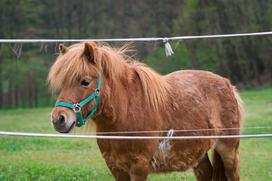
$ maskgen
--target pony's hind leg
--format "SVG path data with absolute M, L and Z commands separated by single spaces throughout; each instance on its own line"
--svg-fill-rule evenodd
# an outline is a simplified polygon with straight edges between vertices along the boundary
M 229 140 L 224 139 L 223 140 L 219 140 L 217 144 L 215 149 L 218 154 L 220 155 L 224 165 L 225 171 L 225 175 L 228 181 L 239 181 L 240 179 L 240 170 L 239 151 L 239 146 L 240 140 L 238 139 L 227 139 Z
M 212 166 L 208 157 L 208 156 L 207 152 L 202 159 L 200 161 L 193 169 L 195 175 L 198 181 L 210 181 L 212 180 L 212 176 L 213 170 Z

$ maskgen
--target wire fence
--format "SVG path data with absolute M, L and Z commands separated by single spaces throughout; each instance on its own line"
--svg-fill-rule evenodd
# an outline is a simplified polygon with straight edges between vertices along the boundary
M 257 134 L 237 135 L 218 135 L 198 136 L 115 136 L 109 135 L 111 136 L 97 135 L 85 135 L 65 134 L 55 134 L 35 133 L 15 132 L 5 132 L 1 131 L 0 134 L 2 136 L 17 136 L 32 137 L 36 137 L 65 138 L 79 138 L 100 139 L 105 139 L 126 140 L 154 140 L 169 139 L 182 140 L 203 139 L 225 139 L 244 138 L 271 138 L 272 134 Z
M 76 134 L 55 134 L 37 133 L 15 132 L 0 131 L 0 136 L 17 136 L 34 137 L 38 137 L 71 138 L 79 138 L 102 139 L 115 139 L 132 140 L 136 140 L 143 139 L 141 140 L 160 139 L 176 139 L 180 140 L 193 139 L 223 139 L 246 138 L 271 138 L 272 134 L 271 133 L 265 134 L 250 134 L 228 135 L 205 135 L 183 136 L 174 136 L 172 135 L 176 133 L 187 132 L 197 132 L 218 131 L 222 131 L 245 130 L 255 130 L 268 129 L 272 129 L 272 127 L 266 126 L 268 127 L 258 127 L 236 128 L 220 128 L 202 129 L 180 130 L 163 130 L 129 131 L 107 132 L 98 132 L 95 134 L 84 135 Z M 169 131 L 173 132 L 174 133 L 169 136 L 124 136 L 108 135 L 111 134 L 140 134 L 145 133 L 143 134 L 150 133 L 169 133 Z
M 172 130 L 176 133 L 185 132 L 203 132 L 220 131 L 224 131 L 241 130 L 263 130 L 272 129 L 272 126 L 257 126 L 255 127 L 251 127 L 233 128 L 216 128 L 200 129 L 196 129 L 176 130 Z M 140 134 L 157 133 L 167 133 L 170 131 L 168 130 L 143 130 L 139 131 L 125 131 L 107 132 L 96 132 L 96 135 L 100 135 L 115 134 Z
M 194 36 L 185 36 L 165 37 L 127 38 L 119 38 L 89 39 L 0 39 L 0 43 L 9 43 L 14 44 L 19 43 L 63 43 L 68 42 L 72 43 L 93 41 L 98 42 L 130 42 L 128 41 L 137 42 L 149 42 L 162 41 L 165 43 L 165 47 L 166 55 L 168 56 L 173 54 L 172 49 L 168 41 L 177 41 L 193 39 L 200 39 L 223 38 L 238 37 L 261 36 L 272 35 L 272 30 L 267 32 L 240 33 L 228 34 L 202 35 Z M 263 138 L 272 137 L 272 134 L 259 134 L 237 135 L 226 135 L 192 136 L 174 136 L 170 137 L 164 136 L 105 136 L 111 134 L 129 134 L 156 133 L 160 132 L 161 133 L 167 132 L 170 130 L 154 130 L 152 131 L 148 130 L 145 131 L 130 131 L 108 132 L 97 132 L 96 135 L 76 135 L 68 134 L 70 135 L 58 134 L 30 133 L 16 132 L 10 132 L 0 131 L 0 136 L 16 136 L 39 137 L 47 137 L 70 138 L 85 138 L 108 139 L 166 139 L 164 138 L 171 139 L 218 139 L 225 138 L 223 139 L 234 138 Z M 199 132 L 216 131 L 214 130 L 221 131 L 241 130 L 258 129 L 271 129 L 272 127 L 250 127 L 248 128 L 228 128 L 202 129 L 180 130 L 174 130 L 175 133 L 186 132 Z
M 136 42 L 140 41 L 144 42 L 165 41 L 181 40 L 198 39 L 220 38 L 240 37 L 253 36 L 259 36 L 272 35 L 272 31 L 267 31 L 269 32 L 261 32 L 243 33 L 223 34 L 206 35 L 190 36 L 185 36 L 165 37 L 150 37 L 130 38 L 112 38 L 92 39 L 0 39 L 0 43 L 53 43 L 64 42 L 62 43 L 68 42 L 72 42 L 72 43 L 88 41 L 103 42 L 130 42 L 128 41 Z
M 70 42 L 68 43 L 88 42 L 92 41 L 97 42 L 152 42 L 161 41 L 164 43 L 165 51 L 166 56 L 170 56 L 174 54 L 174 52 L 169 42 L 170 41 L 179 41 L 193 39 L 201 39 L 222 38 L 238 37 L 257 36 L 261 36 L 272 35 L 272 31 L 267 31 L 269 32 L 259 32 L 245 33 L 223 34 L 205 35 L 189 36 L 185 36 L 163 37 L 151 37 L 129 38 L 113 38 L 91 39 L 0 39 L 0 43 L 20 44 L 17 46 L 19 47 L 17 51 L 14 51 L 17 56 L 21 54 L 22 44 L 23 43 L 42 43 L 42 48 L 44 43 L 65 43 Z

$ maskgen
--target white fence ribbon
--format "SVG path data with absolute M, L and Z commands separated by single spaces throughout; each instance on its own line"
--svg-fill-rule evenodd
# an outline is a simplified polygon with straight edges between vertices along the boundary
M 170 56 L 174 53 L 169 42 L 170 41 L 184 40 L 195 39 L 200 39 L 221 38 L 239 37 L 252 36 L 259 36 L 272 35 L 272 31 L 267 31 L 269 32 L 261 32 L 245 33 L 225 34 L 204 35 L 190 36 L 185 36 L 165 37 L 150 37 L 142 38 L 144 37 L 138 38 L 116 38 L 110 39 L 112 38 L 98 39 L 0 39 L 0 43 L 61 43 L 59 42 L 64 43 L 68 42 L 72 43 L 83 42 L 93 41 L 98 42 L 130 42 L 128 41 L 137 42 L 144 41 L 146 42 L 163 41 L 165 46 L 165 50 L 166 56 Z
M 15 132 L 10 132 L 0 131 L 0 136 L 15 136 L 36 137 L 44 137 L 65 138 L 79 138 L 100 139 L 117 139 L 122 140 L 120 139 L 129 140 L 139 140 L 166 139 L 172 140 L 173 139 L 181 140 L 196 139 L 225 139 L 244 138 L 271 138 L 272 134 L 257 134 L 237 135 L 222 135 L 196 136 L 170 136 L 172 137 L 166 136 L 114 136 L 108 135 L 110 136 L 98 135 L 85 135 L 65 134 L 55 134 L 35 133 Z

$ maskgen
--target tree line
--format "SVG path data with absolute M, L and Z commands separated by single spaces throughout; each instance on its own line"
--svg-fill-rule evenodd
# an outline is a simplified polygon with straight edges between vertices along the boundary
M 1 0 L 0 5 L 0 38 L 68 38 L 116 38 L 139 37 L 162 37 L 190 35 L 220 34 L 250 32 L 268 31 L 272 30 L 272 1 L 266 0 L 189 0 L 185 1 L 171 0 L 166 1 L 148 0 L 144 1 L 124 0 L 96 0 L 92 1 L 82 0 L 73 0 L 69 1 L 61 0 L 36 1 L 32 0 Z M 272 57 L 271 36 L 221 38 L 215 39 L 178 41 L 170 42 L 175 53 L 170 57 L 165 57 L 163 43 L 144 43 L 140 42 L 132 44 L 137 49 L 134 56 L 163 74 L 182 69 L 200 69 L 212 71 L 228 78 L 235 84 L 241 87 L 254 87 L 272 84 Z M 4 108 L 13 107 L 36 107 L 53 105 L 54 100 L 48 90 L 46 83 L 46 78 L 49 68 L 57 54 L 57 44 L 53 43 L 47 44 L 30 44 L 0 44 L 0 107 Z M 123 43 L 115 43 L 111 46 L 119 46 Z

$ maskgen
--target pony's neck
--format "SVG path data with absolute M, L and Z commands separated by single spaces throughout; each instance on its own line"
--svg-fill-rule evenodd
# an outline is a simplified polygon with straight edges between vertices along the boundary
M 123 64 L 119 64 L 119 68 L 123 70 L 121 74 L 114 74 L 107 72 L 105 72 L 105 77 L 104 81 L 102 85 L 101 94 L 101 118 L 108 122 L 114 122 L 117 120 L 122 120 L 126 118 L 131 96 L 134 94 L 134 96 L 142 94 L 142 92 L 138 91 L 139 92 L 135 92 L 135 90 L 140 89 L 140 82 L 135 71 L 130 67 L 130 65 L 124 62 Z M 109 70 L 113 72 L 113 69 Z
M 154 71 L 143 64 L 135 62 L 136 63 L 127 63 L 121 56 L 104 54 L 104 57 L 102 63 L 104 77 L 101 90 L 101 95 L 99 109 L 99 115 L 95 121 L 99 124 L 111 124 L 116 122 L 120 123 L 126 121 L 126 122 L 139 119 L 139 114 L 152 114 L 157 111 L 162 111 L 167 104 L 168 104 L 169 86 L 165 78 L 161 76 Z

